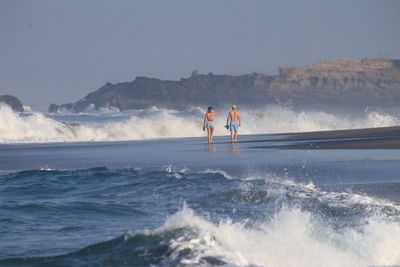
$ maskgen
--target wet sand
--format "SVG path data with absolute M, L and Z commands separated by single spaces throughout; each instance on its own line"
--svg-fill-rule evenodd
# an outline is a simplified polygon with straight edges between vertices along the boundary
M 258 148 L 279 148 L 302 149 L 400 149 L 400 126 L 393 127 L 370 128 L 362 129 L 342 130 L 295 133 L 281 134 L 286 137 L 280 138 L 271 138 L 260 140 L 255 140 L 243 141 L 246 142 L 267 142 L 266 146 L 260 145 L 255 146 Z
M 158 166 L 174 166 L 189 167 L 193 169 L 222 168 L 236 171 L 241 168 L 245 171 L 250 166 L 261 168 L 267 168 L 272 160 L 285 163 L 302 164 L 304 160 L 313 161 L 313 157 L 337 157 L 349 160 L 365 157 L 371 158 L 384 156 L 391 158 L 400 156 L 395 149 L 400 149 L 400 127 L 386 127 L 380 128 L 326 131 L 299 133 L 247 135 L 239 135 L 239 144 L 230 144 L 230 136 L 217 136 L 214 145 L 207 145 L 206 137 L 196 138 L 184 138 L 115 142 L 93 142 L 29 144 L 0 144 L 0 171 L 12 171 L 32 169 L 85 169 L 103 166 L 110 168 L 123 168 L 127 166 L 153 167 Z M 321 152 L 317 150 L 343 150 L 343 152 L 333 153 L 326 151 Z M 364 149 L 365 153 L 355 153 L 348 151 Z M 374 149 L 386 149 L 384 153 L 375 153 Z M 269 150 L 287 150 L 282 153 L 274 153 Z M 308 154 L 309 150 L 313 150 L 317 153 Z

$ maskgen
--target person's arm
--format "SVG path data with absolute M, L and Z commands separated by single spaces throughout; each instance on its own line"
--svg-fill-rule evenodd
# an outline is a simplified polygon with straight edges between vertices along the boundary
M 229 125 L 230 119 L 230 111 L 228 114 L 227 121 L 226 125 Z
M 205 129 L 206 119 L 207 118 L 207 114 L 205 114 L 203 122 L 203 131 Z
M 240 113 L 238 111 L 238 116 L 239 126 L 241 126 L 241 122 Z

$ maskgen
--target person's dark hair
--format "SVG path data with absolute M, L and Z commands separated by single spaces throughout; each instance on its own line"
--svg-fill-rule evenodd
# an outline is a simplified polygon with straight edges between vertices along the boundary
M 214 109 L 212 106 L 209 106 L 207 112 L 209 112 Z

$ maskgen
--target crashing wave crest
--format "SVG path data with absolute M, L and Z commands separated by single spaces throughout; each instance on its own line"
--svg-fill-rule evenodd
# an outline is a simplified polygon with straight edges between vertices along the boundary
M 160 138 L 198 137 L 205 135 L 201 128 L 203 116 L 201 109 L 196 109 L 186 112 L 180 112 L 173 110 L 152 108 L 139 113 L 135 112 L 111 115 L 114 120 L 103 121 L 98 119 L 101 114 L 94 116 L 91 121 L 79 120 L 79 115 L 74 116 L 77 123 L 70 123 L 62 122 L 62 116 L 55 118 L 50 117 L 38 112 L 21 115 L 13 112 L 8 106 L 2 105 L 0 109 L 0 143 L 47 142 L 105 141 L 114 141 L 137 140 Z M 399 123 L 399 119 L 393 116 L 376 112 L 366 112 L 364 116 L 356 119 L 322 112 L 303 111 L 299 113 L 286 107 L 276 106 L 268 106 L 262 109 L 252 110 L 242 110 L 243 126 L 240 131 L 244 134 L 291 132 L 340 129 L 364 128 L 388 126 L 393 126 Z M 228 131 L 223 127 L 226 121 L 225 114 L 221 114 L 216 121 L 215 135 L 226 135 Z

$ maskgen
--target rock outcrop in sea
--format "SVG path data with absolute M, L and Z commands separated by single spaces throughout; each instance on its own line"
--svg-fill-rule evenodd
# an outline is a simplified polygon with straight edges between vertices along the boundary
M 19 99 L 17 97 L 9 95 L 1 95 L 0 98 L 0 104 L 4 103 L 5 104 L 9 105 L 12 109 L 13 111 L 18 112 L 23 112 L 24 110 L 23 106 Z
M 200 74 L 195 70 L 189 78 L 183 78 L 178 81 L 164 80 L 145 77 L 138 77 L 133 81 L 114 84 L 108 83 L 101 88 L 74 103 L 65 104 L 60 106 L 53 104 L 49 107 L 49 112 L 56 112 L 62 110 L 69 110 L 75 112 L 80 112 L 90 109 L 97 109 L 113 107 L 122 111 L 132 109 L 139 109 L 153 106 L 178 109 L 194 106 L 222 106 L 236 103 L 241 106 L 253 107 L 273 103 L 289 103 L 294 106 L 304 106 L 317 108 L 321 106 L 341 107 L 385 107 L 397 105 L 400 99 L 400 60 L 376 59 L 344 59 L 318 62 L 305 67 L 280 67 L 278 75 L 267 75 L 256 73 L 234 76 L 230 75 Z

